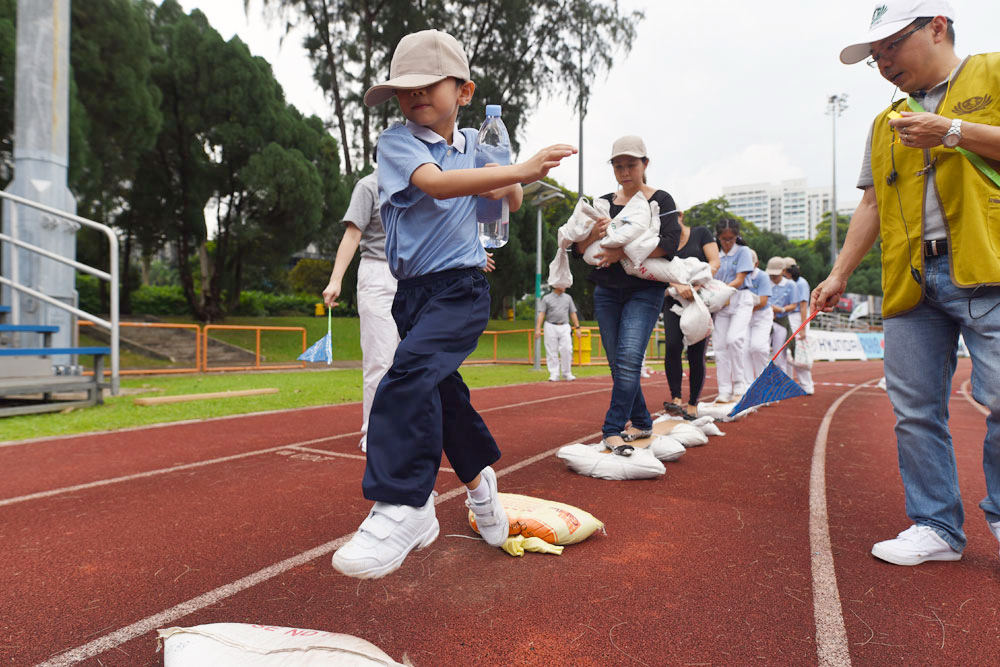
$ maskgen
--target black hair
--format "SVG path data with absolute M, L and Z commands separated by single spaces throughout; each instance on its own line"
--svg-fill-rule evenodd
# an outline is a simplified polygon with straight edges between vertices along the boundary
M 792 264 L 786 268 L 791 277 L 793 281 L 797 281 L 801 275 L 801 271 L 797 264 Z
M 376 139 L 372 146 L 371 155 L 372 162 L 377 165 L 377 158 L 378 140 Z
M 736 234 L 736 244 L 746 246 L 747 244 L 740 234 L 740 224 L 738 220 L 730 218 L 723 218 L 716 223 L 716 242 L 721 246 L 718 238 L 721 233 L 726 230 L 733 230 Z
M 953 47 L 956 39 L 953 19 L 947 18 L 946 36 Z M 931 16 L 929 17 L 920 17 L 913 23 L 920 22 L 920 27 L 923 27 L 930 23 L 935 17 Z

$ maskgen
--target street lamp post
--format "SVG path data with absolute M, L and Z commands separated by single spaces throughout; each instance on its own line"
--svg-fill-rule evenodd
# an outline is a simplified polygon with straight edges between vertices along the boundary
M 561 199 L 565 199 L 565 195 L 556 187 L 542 181 L 536 181 L 523 187 L 523 194 L 529 198 L 528 203 L 536 209 L 536 262 L 535 285 L 535 316 L 531 326 L 534 327 L 540 310 L 541 290 L 542 255 L 542 212 L 545 207 Z M 536 337 L 534 343 L 534 370 L 540 370 L 541 344 L 540 338 Z
M 836 179 L 836 118 L 847 108 L 846 93 L 838 95 L 833 95 L 828 98 L 828 105 L 827 114 L 832 117 L 832 181 L 831 204 L 831 243 L 830 241 L 831 265 L 836 259 L 839 251 L 838 242 L 838 221 Z

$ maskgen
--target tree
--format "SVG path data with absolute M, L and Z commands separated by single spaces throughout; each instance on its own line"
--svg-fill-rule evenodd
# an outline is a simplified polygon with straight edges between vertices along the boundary
M 13 177 L 13 142 L 16 35 L 15 15 L 16 11 L 16 0 L 0 0 L 0 189 L 5 188 Z
M 460 126 L 478 126 L 483 117 L 485 103 L 501 103 L 515 150 L 519 147 L 518 136 L 523 117 L 547 94 L 558 93 L 574 94 L 591 83 L 598 72 L 610 68 L 615 49 L 608 46 L 619 44 L 627 50 L 643 13 L 620 14 L 617 3 L 598 0 L 423 0 L 415 3 L 408 0 L 264 0 L 264 5 L 282 17 L 287 30 L 301 25 L 309 32 L 303 43 L 313 61 L 315 80 L 331 97 L 344 155 L 345 173 L 352 174 L 351 150 L 359 154 L 367 167 L 374 135 L 398 115 L 390 102 L 372 111 L 361 102 L 364 91 L 378 81 L 388 78 L 391 56 L 400 37 L 432 26 L 448 31 L 465 46 L 477 92 L 472 104 L 460 110 Z
M 877 239 L 872 248 L 867 252 L 859 265 L 848 279 L 847 291 L 853 293 L 882 296 L 881 277 L 881 240 Z M 823 220 L 817 225 L 815 238 L 813 244 L 816 253 L 822 257 L 825 270 L 822 277 L 825 278 L 832 266 L 830 259 L 830 212 L 823 214 Z M 850 216 L 838 215 L 838 238 L 845 240 L 850 221 Z

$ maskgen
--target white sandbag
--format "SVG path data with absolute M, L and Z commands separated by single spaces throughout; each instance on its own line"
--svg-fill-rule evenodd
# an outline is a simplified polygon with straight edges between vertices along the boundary
M 693 300 L 680 308 L 680 317 L 679 324 L 685 346 L 691 346 L 697 344 L 709 336 L 713 332 L 714 323 L 709 310 L 699 295 L 695 294 Z M 671 307 L 671 311 L 676 313 L 679 305 Z
M 732 295 L 736 293 L 736 289 L 721 281 L 716 279 L 712 279 L 700 285 L 698 291 L 705 304 L 712 313 L 717 312 L 727 305 Z
M 700 402 L 697 407 L 697 413 L 699 417 L 708 416 L 712 417 L 718 422 L 728 422 L 740 419 L 756 411 L 756 407 L 749 408 L 739 413 L 733 417 L 729 417 L 729 413 L 735 407 L 736 403 L 706 403 Z
M 721 431 L 715 423 L 715 418 L 708 416 L 703 416 L 691 421 L 691 425 L 696 426 L 701 429 L 706 436 L 723 436 L 726 434 Z
M 622 210 L 611 221 L 606 231 L 606 236 L 599 241 L 600 245 L 606 248 L 613 247 L 623 247 L 634 241 L 651 229 L 652 215 L 650 203 L 645 198 L 641 192 L 637 192 L 626 204 Z M 655 226 L 655 230 L 658 236 L 659 228 L 659 223 L 657 218 Z M 598 200 L 606 202 L 608 200 Z
M 627 274 L 650 280 L 655 280 L 666 283 L 673 282 L 679 282 L 684 275 L 682 260 L 676 257 L 669 260 L 663 257 L 656 257 L 647 259 L 637 266 L 627 258 L 621 260 L 621 265 Z M 657 247 L 659 240 L 658 235 L 654 238 L 653 248 Z
M 654 438 L 652 441 L 645 449 L 652 453 L 659 461 L 666 462 L 676 461 L 687 451 L 683 444 L 670 435 L 661 435 Z
M 666 414 L 655 419 L 653 424 L 659 424 L 665 422 L 673 422 L 672 429 L 668 431 L 669 436 L 673 438 L 686 447 L 695 447 L 707 444 L 708 439 L 701 428 L 683 420 L 679 420 L 672 415 Z
M 812 368 L 813 364 L 813 356 L 810 349 L 808 336 L 804 336 L 796 341 L 795 351 L 792 356 L 792 365 L 797 368 L 801 368 L 807 370 Z
M 604 450 L 603 445 L 572 444 L 559 449 L 556 456 L 564 461 L 569 469 L 581 475 L 610 480 L 633 480 L 654 478 L 665 474 L 665 467 L 653 454 L 645 449 L 635 449 L 631 456 L 621 456 Z
M 243 667 L 325 667 L 331 665 L 350 667 L 403 667 L 375 645 L 354 636 L 317 630 L 234 623 L 217 623 L 188 627 L 173 627 L 156 631 L 164 649 L 164 667 L 216 667 L 220 665 L 239 665 Z
M 877 382 L 876 387 L 884 391 L 887 391 L 886 381 L 886 377 L 884 376 Z

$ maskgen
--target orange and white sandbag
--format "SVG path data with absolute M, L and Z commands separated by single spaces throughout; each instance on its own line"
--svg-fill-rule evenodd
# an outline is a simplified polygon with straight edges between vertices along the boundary
M 748 408 L 744 410 L 732 417 L 728 416 L 737 403 L 706 403 L 700 402 L 697 407 L 697 413 L 699 417 L 709 416 L 714 418 L 715 422 L 729 422 L 744 418 L 744 417 L 757 411 L 757 406 Z
M 518 494 L 501 493 L 497 494 L 508 518 L 510 536 L 536 537 L 550 544 L 561 545 L 571 545 L 585 540 L 598 530 L 603 528 L 603 523 L 587 511 L 568 504 Z M 478 533 L 474 515 L 470 510 L 468 515 L 470 526 Z
M 404 667 L 404 663 L 398 663 L 375 645 L 354 636 L 317 630 L 236 623 L 216 623 L 187 627 L 174 627 L 157 630 L 158 641 L 162 643 L 164 654 L 164 667 L 217 667 L 221 665 L 238 665 L 242 667 L 325 667 L 332 665 L 347 667 Z
M 635 449 L 631 456 L 621 456 L 608 451 L 601 445 L 572 444 L 559 449 L 556 455 L 573 471 L 581 475 L 610 480 L 630 480 L 651 479 L 665 474 L 666 470 L 663 464 L 650 452 L 644 449 Z

